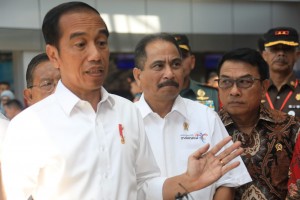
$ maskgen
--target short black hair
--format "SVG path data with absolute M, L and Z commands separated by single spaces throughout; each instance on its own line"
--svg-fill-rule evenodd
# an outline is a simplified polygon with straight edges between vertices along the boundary
M 151 34 L 146 36 L 140 40 L 136 46 L 134 54 L 135 63 L 135 67 L 141 69 L 143 69 L 144 64 L 147 58 L 146 50 L 145 50 L 148 44 L 154 41 L 159 40 L 166 41 L 172 43 L 177 49 L 181 57 L 181 51 L 178 45 L 178 44 L 173 36 L 167 33 L 159 33 L 157 34 Z
M 40 63 L 44 62 L 49 61 L 49 59 L 46 53 L 41 53 L 39 54 L 32 58 L 32 59 L 28 65 L 26 72 L 26 80 L 27 88 L 28 88 L 32 87 L 33 83 L 33 79 L 34 79 L 33 75 L 36 68 Z
M 43 34 L 46 44 L 49 44 L 55 46 L 58 50 L 59 48 L 59 40 L 61 36 L 61 31 L 59 25 L 59 23 L 60 17 L 69 12 L 76 12 L 86 10 L 94 12 L 100 15 L 98 11 L 96 9 L 89 5 L 83 2 L 79 2 L 73 1 L 75 2 L 71 2 L 63 3 L 53 8 L 49 11 L 47 13 L 44 18 L 42 26 L 42 30 Z M 107 32 L 107 37 L 108 35 L 108 30 Z
M 5 85 L 10 86 L 10 83 L 7 81 L 0 81 L 1 86 L 2 85 Z
M 227 61 L 239 61 L 250 64 L 252 66 L 257 68 L 260 75 L 261 80 L 265 80 L 269 78 L 269 72 L 268 65 L 261 55 L 258 51 L 250 48 L 240 48 L 228 52 L 224 54 L 218 65 L 218 74 L 220 77 L 220 72 L 224 62 Z

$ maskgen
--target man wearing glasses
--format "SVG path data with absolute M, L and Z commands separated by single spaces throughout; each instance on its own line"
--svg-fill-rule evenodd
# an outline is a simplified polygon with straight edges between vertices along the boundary
M 262 54 L 269 66 L 270 79 L 271 81 L 265 97 L 263 101 L 266 106 L 272 109 L 276 109 L 287 113 L 294 116 L 300 116 L 300 90 L 299 81 L 296 77 L 293 71 L 294 64 L 295 64 L 299 55 L 299 49 L 298 51 L 299 41 L 298 32 L 294 29 L 289 27 L 279 27 L 277 28 L 271 28 L 268 32 L 264 34 L 265 41 L 264 45 L 265 49 Z
M 220 100 L 224 104 L 219 114 L 229 134 L 233 137 L 233 141 L 241 141 L 244 151 L 242 158 L 253 180 L 253 181 L 242 186 L 236 189 L 235 199 L 241 200 L 256 199 L 269 199 L 276 200 L 285 199 L 287 191 L 288 171 L 295 143 L 295 139 L 298 135 L 300 124 L 294 117 L 280 111 L 267 108 L 260 102 L 266 92 L 268 87 L 268 65 L 257 50 L 245 48 L 231 51 L 225 54 L 221 60 L 218 67 L 219 83 L 219 90 Z
M 28 67 L 26 73 L 26 77 L 27 87 L 23 92 L 26 103 L 26 104 L 30 106 L 39 101 L 43 99 L 53 93 L 56 86 L 60 78 L 60 74 L 59 70 L 52 65 L 46 53 L 42 53 L 37 55 L 33 58 L 32 59 L 28 65 Z

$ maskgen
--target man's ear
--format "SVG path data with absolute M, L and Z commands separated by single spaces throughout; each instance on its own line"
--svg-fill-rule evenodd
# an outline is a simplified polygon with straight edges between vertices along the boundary
M 196 61 L 195 57 L 196 56 L 192 54 L 191 57 L 191 70 L 193 70 L 195 66 L 195 61 L 196 63 L 195 59 Z
M 137 85 L 141 88 L 140 81 L 141 69 L 135 67 L 133 70 L 133 75 L 136 81 Z
M 26 88 L 25 90 L 24 88 L 23 94 L 24 98 L 26 101 L 28 105 L 32 105 L 32 94 L 30 89 Z
M 52 45 L 47 44 L 46 47 L 46 53 L 49 59 L 54 66 L 54 67 L 59 69 L 60 67 L 58 60 L 59 60 L 59 54 L 57 48 Z
M 265 61 L 267 60 L 266 56 L 268 55 L 266 55 L 267 53 L 265 49 L 261 54 Z

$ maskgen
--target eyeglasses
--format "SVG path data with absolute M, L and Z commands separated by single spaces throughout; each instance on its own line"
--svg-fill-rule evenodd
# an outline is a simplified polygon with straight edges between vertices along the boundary
M 42 90 L 46 92 L 52 92 L 56 86 L 58 84 L 52 81 L 47 80 L 42 82 L 38 85 L 33 85 L 28 87 L 29 89 L 30 87 L 30 89 L 34 87 L 38 87 Z
M 261 80 L 260 78 L 248 77 L 245 77 L 236 79 L 228 78 L 223 78 L 217 79 L 219 86 L 219 88 L 226 89 L 233 87 L 234 83 L 236 83 L 237 87 L 240 88 L 246 89 L 251 87 L 254 83 L 255 80 Z

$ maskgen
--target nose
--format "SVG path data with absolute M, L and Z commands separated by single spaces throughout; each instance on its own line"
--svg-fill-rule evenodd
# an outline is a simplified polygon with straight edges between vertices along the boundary
M 240 88 L 238 88 L 236 83 L 236 81 L 230 89 L 230 96 L 241 96 L 241 92 Z
M 100 49 L 99 46 L 98 48 L 96 44 L 91 44 L 89 48 L 89 61 L 93 61 L 98 62 L 102 60 L 103 52 L 102 53 L 103 49 Z
M 174 72 L 172 68 L 168 63 L 165 68 L 164 75 L 165 78 L 170 79 L 174 78 Z

